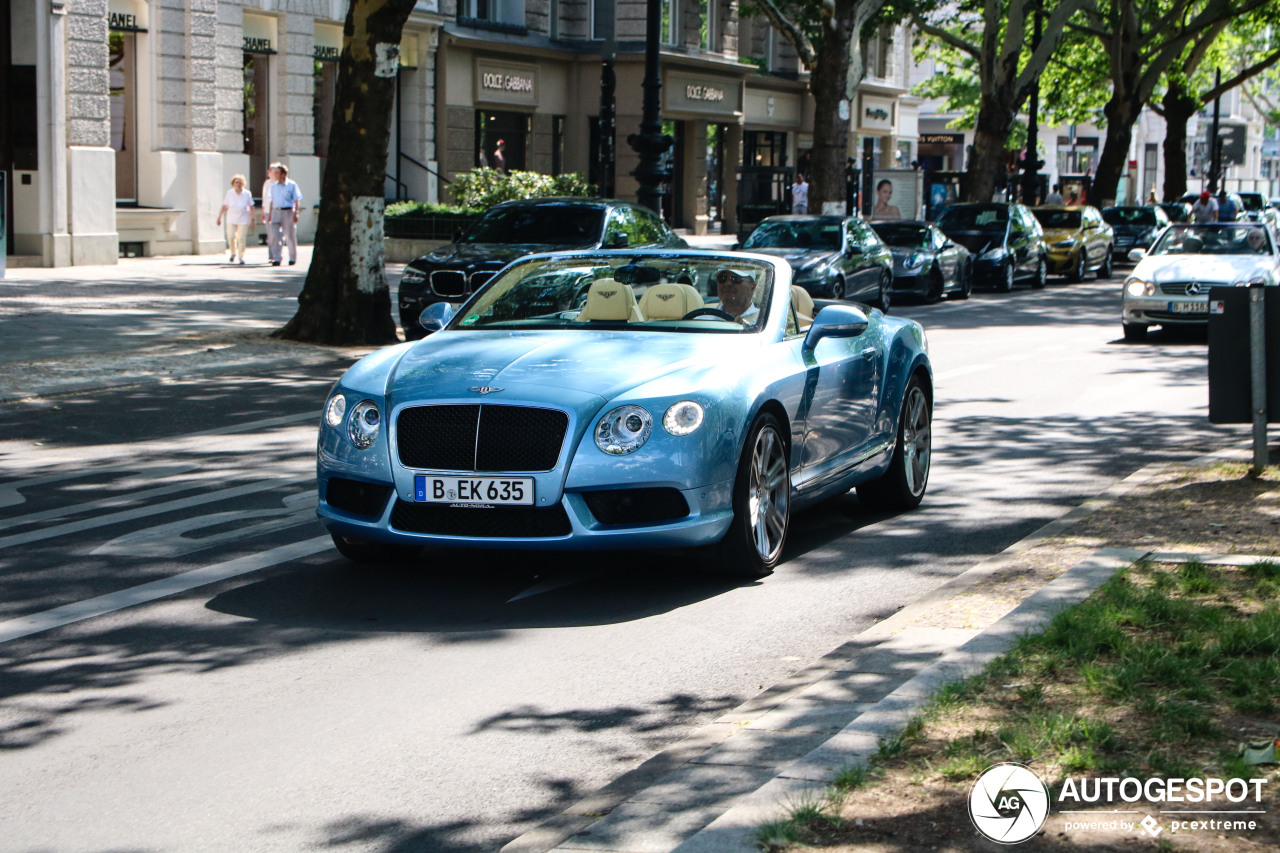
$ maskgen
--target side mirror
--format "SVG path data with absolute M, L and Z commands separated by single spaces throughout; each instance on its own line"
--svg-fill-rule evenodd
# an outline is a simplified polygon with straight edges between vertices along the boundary
M 742 247 L 742 242 L 734 242 L 731 247 L 731 251 L 739 251 Z
M 858 255 L 863 253 L 863 248 L 859 245 L 850 243 L 846 246 L 845 251 L 847 255 Z
M 628 248 L 629 244 L 629 236 L 625 233 L 616 233 L 609 242 L 609 248 L 620 249 Z
M 869 327 L 869 317 L 859 308 L 852 305 L 830 305 L 819 311 L 808 331 L 805 339 L 804 348 L 814 349 L 822 338 L 850 338 L 860 336 Z
M 1128 254 L 1128 260 L 1135 262 L 1139 262 L 1145 258 L 1147 254 L 1146 250 L 1139 248 L 1134 248 Z
M 427 334 L 442 330 L 456 313 L 456 306 L 452 303 L 443 301 L 433 303 L 423 310 L 419 318 L 419 322 Z

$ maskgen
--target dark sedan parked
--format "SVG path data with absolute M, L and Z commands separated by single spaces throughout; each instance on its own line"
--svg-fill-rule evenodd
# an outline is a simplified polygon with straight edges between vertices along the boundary
M 781 257 L 788 261 L 794 272 L 794 282 L 814 296 L 860 301 L 888 311 L 893 285 L 893 257 L 889 249 L 860 217 L 782 215 L 764 219 L 742 246 L 742 250 Z
M 875 221 L 870 226 L 890 248 L 894 261 L 894 294 L 917 297 L 928 303 L 937 302 L 944 294 L 956 299 L 968 299 L 972 289 L 972 257 L 968 250 L 950 240 L 934 224 L 922 221 L 903 220 L 899 221 Z
M 949 207 L 939 218 L 936 224 L 948 238 L 966 247 L 975 256 L 974 269 L 975 282 L 994 286 L 997 291 L 1010 292 L 1016 280 L 1027 280 L 1033 288 L 1043 288 L 1046 284 L 1048 271 L 1047 250 L 1040 225 L 1027 207 L 1012 203 L 965 203 Z
M 1105 208 L 1102 212 L 1103 219 L 1112 226 L 1115 241 L 1116 257 L 1122 259 L 1127 257 L 1129 252 L 1135 248 L 1148 249 L 1162 229 L 1171 223 L 1162 207 L 1155 205 L 1142 206 L 1116 206 Z
M 1161 202 L 1155 206 L 1159 208 L 1167 215 L 1171 223 L 1188 222 L 1191 220 L 1191 205 L 1184 202 Z
M 687 248 L 687 244 L 656 213 L 638 205 L 609 199 L 543 198 L 506 202 L 495 206 L 452 242 L 408 264 L 400 280 L 398 298 L 401 323 L 408 341 L 423 337 L 426 333 L 418 319 L 428 305 L 443 301 L 461 303 L 502 268 L 515 259 L 532 253 L 576 249 L 625 248 Z

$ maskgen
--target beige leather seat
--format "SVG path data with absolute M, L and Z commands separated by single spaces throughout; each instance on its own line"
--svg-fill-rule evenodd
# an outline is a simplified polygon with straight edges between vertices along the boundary
M 804 330 L 811 326 L 815 312 L 815 306 L 812 296 L 804 288 L 794 284 L 791 288 L 791 301 L 796 312 L 800 330 Z
M 576 319 L 581 322 L 596 321 L 625 322 L 642 322 L 643 318 L 640 313 L 632 286 L 622 284 L 612 279 L 601 279 L 594 282 L 590 287 L 584 307 Z
M 691 285 L 678 283 L 665 283 L 651 286 L 644 294 L 639 303 L 639 310 L 646 320 L 660 320 L 681 319 L 690 312 L 705 306 L 704 301 L 700 293 Z

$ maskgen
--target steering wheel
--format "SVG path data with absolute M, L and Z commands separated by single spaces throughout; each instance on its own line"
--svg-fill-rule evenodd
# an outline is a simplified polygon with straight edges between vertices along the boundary
M 689 312 L 680 319 L 687 320 L 703 316 L 711 316 L 727 320 L 733 322 L 738 322 L 738 318 L 731 314 L 718 308 L 710 307 L 702 307 Z

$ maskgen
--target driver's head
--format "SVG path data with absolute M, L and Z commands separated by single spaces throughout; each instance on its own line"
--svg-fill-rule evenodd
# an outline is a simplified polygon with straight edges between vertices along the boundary
M 1261 229 L 1255 228 L 1249 230 L 1246 237 L 1246 240 L 1250 248 L 1256 251 L 1262 249 L 1265 241 L 1264 235 Z
M 718 270 L 715 276 L 718 295 L 722 310 L 738 318 L 750 308 L 756 284 L 756 280 L 753 273 L 743 270 L 726 269 Z

